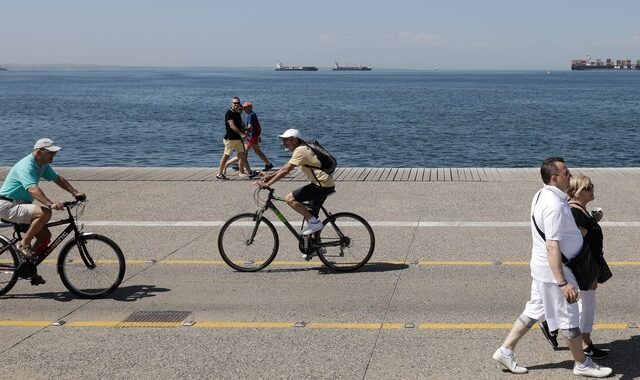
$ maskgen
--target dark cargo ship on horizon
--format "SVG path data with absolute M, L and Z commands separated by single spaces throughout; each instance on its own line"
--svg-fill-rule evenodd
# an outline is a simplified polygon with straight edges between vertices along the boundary
M 631 60 L 627 59 L 618 59 L 614 62 L 610 57 L 604 60 L 598 58 L 593 62 L 589 56 L 585 59 L 576 59 L 572 60 L 571 69 L 575 71 L 598 70 L 622 70 L 626 71 L 631 70 L 640 70 L 640 60 L 637 60 L 635 64 L 632 64 Z
M 318 67 L 314 66 L 283 66 L 279 61 L 276 65 L 275 70 L 278 71 L 318 71 Z

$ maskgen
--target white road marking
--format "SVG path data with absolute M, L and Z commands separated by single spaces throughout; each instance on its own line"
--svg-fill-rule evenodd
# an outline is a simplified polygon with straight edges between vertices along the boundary
M 529 222 L 506 222 L 484 221 L 369 221 L 371 227 L 419 227 L 423 228 L 438 227 L 518 227 L 518 228 L 529 227 Z M 221 227 L 226 221 L 81 221 L 78 223 L 88 226 L 130 227 Z M 603 222 L 599 224 L 604 227 L 640 227 L 640 222 Z M 301 220 L 290 221 L 292 226 L 301 225 Z M 282 222 L 270 221 L 276 226 L 283 226 Z M 244 222 L 243 225 L 252 225 L 248 222 Z

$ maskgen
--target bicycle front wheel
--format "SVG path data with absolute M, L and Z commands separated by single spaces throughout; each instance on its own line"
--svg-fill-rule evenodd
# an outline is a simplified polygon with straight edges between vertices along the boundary
M 87 234 L 74 239 L 62 249 L 57 264 L 59 275 L 64 286 L 71 292 L 81 297 L 88 298 L 101 298 L 113 292 L 121 283 L 125 273 L 126 266 L 124 256 L 117 244 L 105 236 L 94 234 Z
M 263 217 L 256 221 L 257 214 L 253 213 L 243 213 L 235 216 L 228 220 L 222 227 L 218 236 L 218 246 L 219 252 L 223 260 L 231 267 L 236 270 L 246 272 L 253 272 L 258 271 L 268 266 L 273 260 L 277 253 L 279 245 L 279 238 L 274 226 L 270 221 Z
M 339 271 L 353 271 L 358 269 L 368 262 L 374 252 L 375 246 L 375 237 L 372 229 L 365 219 L 353 213 L 344 212 L 334 214 L 322 222 L 324 227 L 319 234 L 319 242 L 318 256 L 325 265 L 334 270 Z
M 7 248 L 8 243 L 2 238 L 0 241 L 0 249 L 8 248 L 0 254 L 0 296 L 6 294 L 15 284 L 18 278 L 18 272 L 17 270 L 19 263 L 17 255 L 12 246 Z

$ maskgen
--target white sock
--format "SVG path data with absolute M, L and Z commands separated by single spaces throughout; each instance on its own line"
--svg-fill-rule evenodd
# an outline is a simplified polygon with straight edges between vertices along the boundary
M 576 362 L 576 364 L 579 368 L 583 369 L 587 367 L 590 363 L 590 359 L 588 356 L 585 361 L 582 363 Z
M 311 224 L 315 224 L 320 222 L 318 218 L 312 216 L 312 217 L 308 222 Z
M 504 347 L 500 347 L 500 351 L 503 356 L 508 357 L 512 356 L 513 355 L 513 351 L 509 349 Z

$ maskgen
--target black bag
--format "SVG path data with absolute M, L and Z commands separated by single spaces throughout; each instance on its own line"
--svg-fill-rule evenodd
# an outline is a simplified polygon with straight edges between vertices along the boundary
M 577 256 L 570 260 L 569 261 L 563 253 L 562 256 L 562 262 L 570 268 L 578 283 L 580 290 L 589 290 L 594 281 L 600 277 L 600 268 L 587 243 L 583 237 L 583 244 L 580 252 Z M 533 215 L 531 215 L 532 220 L 537 231 L 540 235 L 546 242 L 546 236 L 540 229 L 537 224 Z M 538 194 L 539 199 L 540 194 Z
M 577 281 L 580 290 L 589 290 L 591 286 L 599 277 L 601 273 L 600 271 L 600 267 L 592 254 L 590 249 L 586 241 L 584 241 L 581 251 L 577 256 L 570 260 L 569 260 L 562 254 L 562 260 L 565 265 L 571 269 Z
M 329 152 L 315 139 L 310 140 L 306 141 L 306 145 L 310 148 L 317 157 L 320 162 L 320 167 L 315 167 L 307 165 L 308 167 L 321 170 L 330 175 L 334 172 L 337 166 L 337 162 L 334 156 Z
M 601 256 L 596 258 L 597 263 L 598 262 L 600 269 L 600 274 L 598 278 L 598 283 L 603 283 L 605 282 L 612 277 L 612 273 L 604 257 Z

